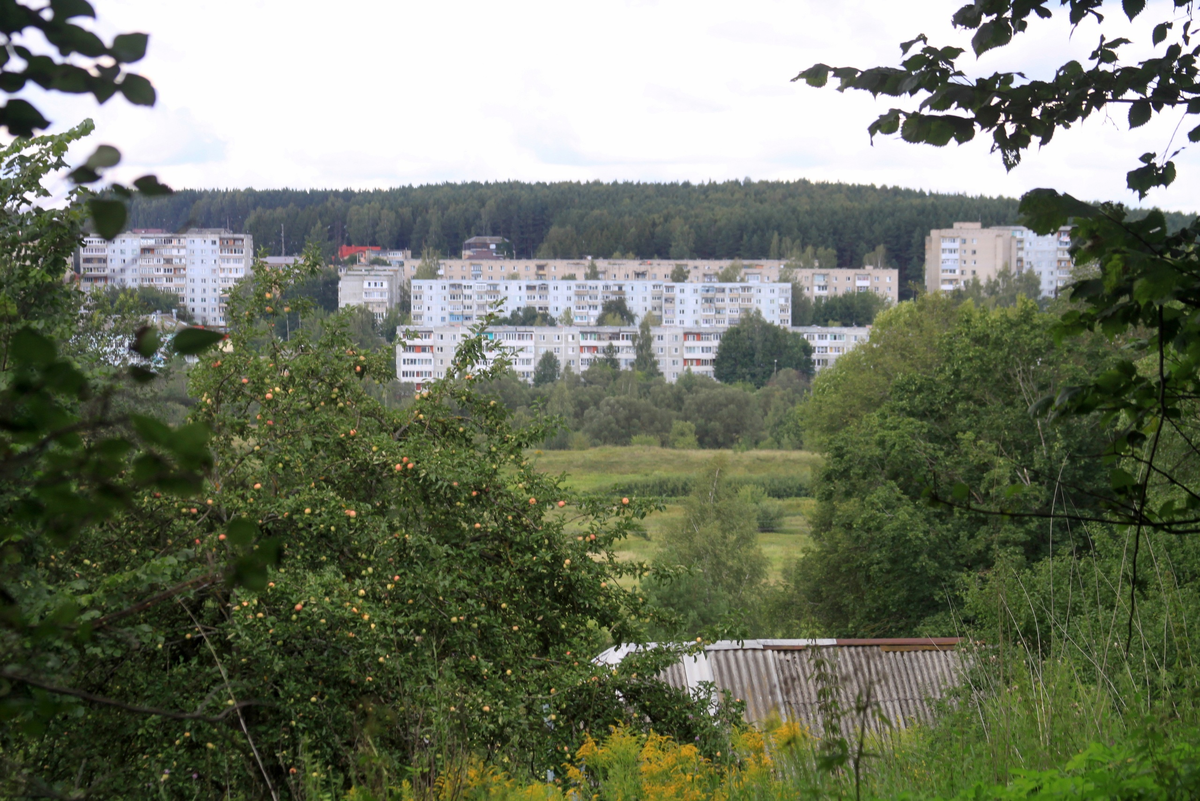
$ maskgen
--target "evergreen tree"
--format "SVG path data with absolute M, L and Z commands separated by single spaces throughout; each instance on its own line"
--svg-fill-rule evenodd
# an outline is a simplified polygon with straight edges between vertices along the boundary
M 620 363 L 615 346 L 610 342 L 605 347 L 598 362 L 611 370 L 620 371 Z
M 652 314 L 647 314 L 643 319 L 639 327 L 639 331 L 635 345 L 635 355 L 634 370 L 644 373 L 648 377 L 657 376 L 661 374 L 654 351 L 651 329 L 652 321 Z
M 441 269 L 440 262 L 440 254 L 436 251 L 427 247 L 423 252 L 421 260 L 413 274 L 413 279 L 420 280 L 432 280 L 437 278 Z
M 719 271 L 717 281 L 724 283 L 738 282 L 742 279 L 743 265 L 739 259 L 735 259 Z
M 550 351 L 546 351 L 539 360 L 535 368 L 533 376 L 533 386 L 538 387 L 554 383 L 558 379 L 560 367 L 559 359 Z
M 609 325 L 614 326 L 633 325 L 636 321 L 636 317 L 629 308 L 624 298 L 616 298 L 605 301 L 602 306 L 598 320 L 600 325 Z

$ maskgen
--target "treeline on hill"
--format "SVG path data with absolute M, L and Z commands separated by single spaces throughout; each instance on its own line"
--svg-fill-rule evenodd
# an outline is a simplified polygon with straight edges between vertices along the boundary
M 901 285 L 921 281 L 925 237 L 932 228 L 947 227 L 960 220 L 980 221 L 986 226 L 1016 222 L 1016 199 L 947 195 L 894 187 L 852 184 L 745 180 L 719 183 L 468 183 L 372 190 L 183 190 L 167 197 L 136 200 L 131 211 L 130 226 L 142 228 L 227 227 L 254 235 L 256 245 L 274 255 L 299 253 L 307 242 L 317 242 L 331 251 L 341 244 L 407 248 L 417 253 L 427 248 L 452 255 L 472 235 L 497 235 L 510 239 L 516 257 L 575 258 L 585 255 L 648 258 L 787 258 L 795 249 L 806 246 L 834 249 L 839 267 L 858 267 L 878 245 L 884 245 L 891 265 L 901 269 Z

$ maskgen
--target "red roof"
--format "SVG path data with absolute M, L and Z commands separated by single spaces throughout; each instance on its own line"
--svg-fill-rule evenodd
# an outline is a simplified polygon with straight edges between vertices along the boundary
M 382 249 L 377 246 L 354 246 L 342 245 L 338 251 L 338 258 L 344 260 L 350 256 L 373 251 L 379 251 Z

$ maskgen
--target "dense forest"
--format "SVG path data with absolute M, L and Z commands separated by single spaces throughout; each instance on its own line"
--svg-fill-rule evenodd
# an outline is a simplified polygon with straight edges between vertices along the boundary
M 298 253 L 309 240 L 331 248 L 344 244 L 435 250 L 452 254 L 462 241 L 476 234 L 508 237 L 518 258 L 633 255 L 642 258 L 780 258 L 803 246 L 835 248 L 840 266 L 861 266 L 864 256 L 882 243 L 892 266 L 900 268 L 902 283 L 921 280 L 926 232 L 962 220 L 981 221 L 985 226 L 1016 223 L 1016 199 L 937 194 L 895 187 L 800 181 L 747 181 L 718 183 L 473 183 L 404 187 L 375 191 L 331 190 L 182 190 L 171 196 L 139 200 L 133 206 L 129 225 L 136 228 L 226 227 L 253 234 L 257 245 L 273 255 Z

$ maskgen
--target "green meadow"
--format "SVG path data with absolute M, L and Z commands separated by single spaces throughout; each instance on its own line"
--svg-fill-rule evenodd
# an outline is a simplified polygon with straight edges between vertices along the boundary
M 579 491 L 598 492 L 640 484 L 650 484 L 658 479 L 691 477 L 697 474 L 713 459 L 722 458 L 731 478 L 737 481 L 783 484 L 799 478 L 807 485 L 820 459 L 816 454 L 804 451 L 753 450 L 740 452 L 729 450 L 679 450 L 648 446 L 608 446 L 585 450 L 535 451 L 530 454 L 539 468 L 552 474 L 566 474 L 566 485 Z M 809 497 L 780 497 L 785 513 L 778 531 L 760 533 L 758 540 L 771 565 L 771 579 L 778 578 L 782 566 L 799 556 L 808 541 L 809 515 L 815 502 Z M 622 543 L 617 553 L 624 559 L 650 561 L 656 553 L 662 532 L 681 515 L 680 498 L 664 497 L 665 510 L 650 515 L 645 521 L 645 538 L 632 538 Z

